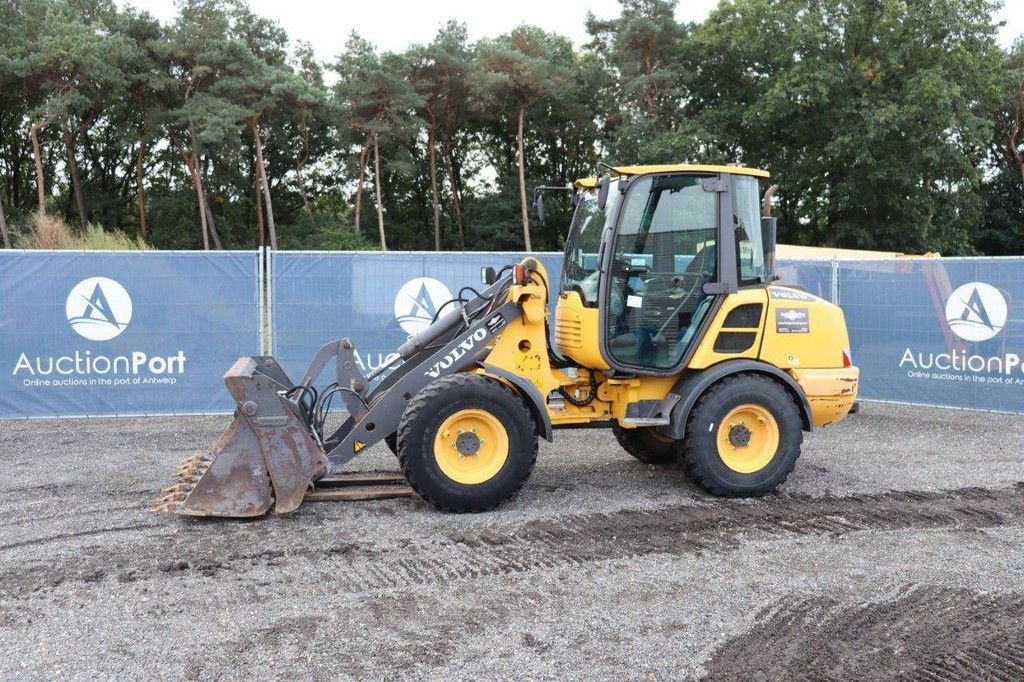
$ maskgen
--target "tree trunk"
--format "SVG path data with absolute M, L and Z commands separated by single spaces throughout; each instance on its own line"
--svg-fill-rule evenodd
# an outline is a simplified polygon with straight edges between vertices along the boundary
M 365 143 L 360 153 L 359 162 L 359 172 L 357 184 L 355 203 L 354 230 L 358 235 L 360 232 L 360 226 L 361 206 L 362 192 L 368 153 L 368 143 Z
M 270 191 L 265 168 L 262 146 L 262 143 L 257 122 L 251 122 L 250 127 L 254 135 L 257 159 L 257 169 L 261 182 L 265 199 L 266 215 L 266 220 L 269 233 L 272 250 L 277 251 L 277 238 Z
M 1022 132 L 1024 132 L 1024 111 L 1018 111 L 1009 136 L 1008 145 L 1010 153 L 1017 163 L 1022 177 L 1022 181 L 1024 181 L 1024 157 L 1019 148 L 1019 142 Z
M 146 151 L 146 144 L 140 140 L 136 161 L 136 172 L 137 198 L 140 226 L 139 231 L 142 238 L 147 239 L 149 235 L 147 220 L 146 203 L 146 195 L 144 181 L 144 162 Z
M 428 130 L 428 143 L 430 172 L 433 205 L 434 233 L 435 251 L 441 251 L 441 210 L 439 196 L 437 177 L 436 158 L 436 121 L 432 112 L 430 112 L 430 126 Z
M 830 248 L 837 248 L 837 233 L 836 222 L 831 214 L 827 214 L 825 218 L 826 223 L 825 228 L 825 245 Z
M 2 236 L 2 240 L 5 248 L 9 249 L 12 248 L 5 214 L 2 200 L 0 200 L 0 236 Z
M 372 137 L 375 165 L 375 177 L 378 224 L 382 251 L 387 251 L 382 203 L 381 180 L 381 175 L 379 149 L 378 139 L 376 133 L 373 133 Z
M 518 156 L 518 168 L 523 229 L 525 248 L 527 252 L 532 251 L 529 230 L 529 225 L 527 196 L 525 180 L 524 133 L 525 107 L 520 107 L 518 115 L 518 129 L 517 134 Z
M 454 215 L 458 237 L 459 248 L 463 250 L 465 249 L 464 229 L 461 208 L 461 204 L 458 179 L 456 178 L 455 165 L 454 150 L 449 149 L 447 154 L 448 158 L 448 172 L 449 182 L 451 190 Z
M 648 109 L 648 116 L 652 119 L 657 119 L 656 108 L 656 101 L 650 85 L 644 87 L 644 96 Z M 654 46 L 649 42 L 644 52 L 644 71 L 646 76 L 650 77 L 653 73 L 653 64 L 650 51 Z
M 296 167 L 296 176 L 298 187 L 303 203 L 304 209 L 309 217 L 312 225 L 315 230 L 316 224 L 315 218 L 308 199 L 308 195 L 305 186 L 303 172 L 304 162 L 297 162 Z
M 303 171 L 309 156 L 309 133 L 307 125 L 303 124 L 301 129 L 303 144 L 301 155 L 296 160 L 296 175 L 298 187 L 303 203 L 304 209 L 310 219 L 312 225 L 315 231 L 316 226 L 316 222 L 308 197 L 305 184 Z
M 263 209 L 263 202 L 259 176 L 254 164 L 253 171 L 254 171 L 253 184 L 253 188 L 255 196 L 255 203 L 257 223 L 258 229 L 259 243 L 261 247 L 265 246 L 265 227 Z
M 205 201 L 205 207 L 210 234 L 213 241 L 213 245 L 216 250 L 223 250 L 223 245 L 216 227 L 215 220 L 210 206 L 208 201 Z
M 63 139 L 66 149 L 68 168 L 81 227 L 84 232 L 88 226 L 87 211 L 82 191 L 80 173 L 75 154 L 75 144 L 71 132 L 69 121 L 65 121 L 63 131 Z
M 30 126 L 30 136 L 33 148 L 36 173 L 38 200 L 38 211 L 40 215 L 45 215 L 46 211 L 46 205 L 45 182 L 42 161 L 41 148 L 38 136 L 39 132 L 52 121 L 48 118 L 34 123 Z
M 185 163 L 197 195 L 204 250 L 210 250 L 207 221 L 207 210 L 204 193 L 198 166 L 198 156 L 194 153 L 186 153 L 173 131 L 169 129 L 168 131 L 171 142 Z M 195 147 L 195 138 L 192 134 L 193 150 Z
M 208 227 L 207 222 L 207 211 L 203 188 L 200 176 L 199 176 L 197 160 L 194 154 L 185 157 L 186 162 L 197 196 L 203 240 L 204 250 L 210 250 Z

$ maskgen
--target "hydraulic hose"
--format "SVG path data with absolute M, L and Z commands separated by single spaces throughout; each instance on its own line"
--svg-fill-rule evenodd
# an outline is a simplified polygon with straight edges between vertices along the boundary
M 463 319 L 464 304 L 457 303 L 448 308 L 431 324 L 424 330 L 412 336 L 396 350 L 399 359 L 405 360 L 423 349 L 453 327 Z

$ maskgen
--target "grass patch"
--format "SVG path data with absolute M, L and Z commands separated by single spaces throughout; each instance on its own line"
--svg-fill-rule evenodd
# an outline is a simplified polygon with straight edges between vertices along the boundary
M 14 247 L 26 249 L 65 250 L 147 250 L 151 248 L 141 237 L 133 237 L 119 230 L 105 230 L 100 226 L 89 224 L 84 232 L 73 230 L 61 217 L 48 214 L 33 213 L 25 225 L 13 231 Z

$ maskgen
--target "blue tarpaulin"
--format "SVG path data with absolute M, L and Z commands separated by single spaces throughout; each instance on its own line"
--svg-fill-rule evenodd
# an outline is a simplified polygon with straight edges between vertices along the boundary
M 900 258 L 873 260 L 844 260 L 831 262 L 791 261 L 779 265 L 785 282 L 798 284 L 811 292 L 839 303 L 844 311 L 850 335 L 853 359 L 862 371 L 860 394 L 862 399 L 1024 413 L 1024 258 Z M 826 285 L 834 276 L 836 285 L 830 297 Z
M 221 376 L 238 357 L 260 351 L 259 252 L 147 252 L 0 251 L 0 417 L 29 417 L 227 412 L 235 405 L 225 390 Z
M 277 252 L 271 255 L 270 287 L 273 352 L 294 382 L 299 380 L 316 351 L 323 343 L 346 336 L 353 340 L 358 351 L 357 358 L 364 371 L 375 368 L 410 335 L 426 327 L 442 304 L 462 293 L 463 297 L 474 296 L 466 287 L 482 290 L 480 268 L 491 266 L 498 268 L 520 261 L 522 254 L 469 252 L 465 253 L 396 253 Z M 562 254 L 534 254 L 548 268 L 552 287 L 557 288 Z
M 238 357 L 261 351 L 260 260 L 258 252 L 68 252 L 0 251 L 0 417 L 194 413 L 231 411 L 233 404 L 223 387 L 222 375 Z M 1024 413 L 1024 258 L 944 258 L 847 261 L 780 260 L 777 269 L 784 280 L 844 307 L 854 361 L 862 370 L 861 398 Z M 523 257 L 515 253 L 367 253 L 275 252 L 269 260 L 268 294 L 272 350 L 295 381 L 323 343 L 348 335 L 355 341 L 364 370 L 376 367 L 411 334 L 425 327 L 445 300 L 481 288 L 480 267 L 503 267 Z M 534 254 L 548 269 L 550 286 L 557 291 L 562 254 Z

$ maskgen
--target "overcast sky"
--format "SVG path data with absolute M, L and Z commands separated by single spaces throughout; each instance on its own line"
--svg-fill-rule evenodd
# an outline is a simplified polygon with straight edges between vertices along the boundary
M 429 43 L 441 25 L 449 19 L 456 19 L 466 24 L 472 40 L 500 35 L 523 23 L 529 23 L 569 37 L 579 46 L 588 41 L 583 22 L 589 10 L 602 19 L 617 16 L 619 12 L 618 0 L 517 0 L 513 2 L 492 3 L 479 0 L 444 0 L 440 2 L 399 0 L 333 0 L 249 0 L 251 8 L 256 12 L 279 22 L 293 40 L 302 40 L 311 43 L 322 61 L 332 61 L 341 51 L 350 32 L 355 30 L 383 50 L 401 51 L 413 43 Z M 1007 48 L 1016 36 L 1024 34 L 1024 0 L 1008 0 L 998 18 L 1006 23 L 999 35 L 999 42 Z M 170 0 L 120 0 L 122 5 L 129 4 L 147 11 L 166 24 L 177 14 Z M 681 0 L 676 12 L 677 19 L 689 21 L 703 20 L 718 0 Z

